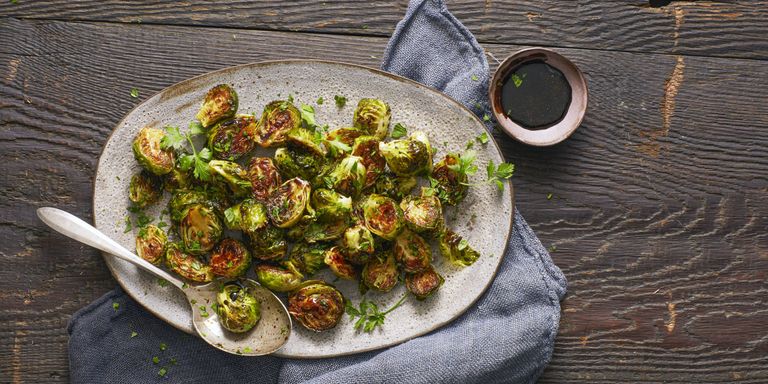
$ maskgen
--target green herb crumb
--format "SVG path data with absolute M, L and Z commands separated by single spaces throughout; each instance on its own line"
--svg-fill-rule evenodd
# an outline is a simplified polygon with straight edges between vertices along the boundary
M 158 364 L 160 360 L 158 356 L 154 356 L 152 359 L 152 361 L 154 364 Z
M 112 305 L 114 311 L 117 311 L 119 309 L 120 305 L 118 302 L 113 302 Z
M 136 331 L 132 331 L 130 335 L 131 338 L 133 338 L 139 335 L 138 334 Z
M 130 96 L 133 98 L 138 98 L 139 96 L 139 90 L 136 88 L 132 88 L 130 91 Z

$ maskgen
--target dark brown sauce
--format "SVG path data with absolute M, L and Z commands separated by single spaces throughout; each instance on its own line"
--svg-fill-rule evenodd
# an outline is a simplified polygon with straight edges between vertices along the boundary
M 502 86 L 501 103 L 504 109 L 504 113 L 514 122 L 528 129 L 545 129 L 561 121 L 565 115 L 571 102 L 571 87 L 562 72 L 540 60 L 532 60 L 524 63 L 515 68 L 507 78 L 505 78 Z

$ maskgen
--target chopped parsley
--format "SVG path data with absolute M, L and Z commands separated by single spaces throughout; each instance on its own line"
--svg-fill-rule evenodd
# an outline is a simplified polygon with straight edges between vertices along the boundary
M 358 319 L 353 326 L 356 330 L 370 333 L 377 327 L 383 326 L 387 314 L 388 314 L 397 308 L 404 302 L 407 297 L 407 292 L 399 301 L 390 308 L 383 312 L 380 312 L 376 304 L 364 299 L 359 303 L 359 308 L 355 308 L 350 301 L 345 301 L 345 310 L 352 320 L 358 316 Z
M 546 200 L 551 200 L 553 196 L 553 194 L 552 193 L 548 193 L 546 197 L 548 199 Z
M 130 335 L 131 338 L 133 338 L 139 335 L 138 334 L 136 331 L 132 331 Z
M 319 97 L 316 102 L 318 105 L 322 105 L 324 102 L 324 101 L 323 97 Z
M 163 377 L 165 377 L 167 374 L 167 369 L 164 367 L 162 367 L 158 372 L 158 376 Z
M 158 356 L 154 356 L 152 359 L 152 362 L 155 364 L 159 364 L 160 359 L 159 358 Z
M 165 351 L 167 348 L 167 344 L 162 342 L 161 342 L 159 346 L 159 347 L 161 351 Z
M 139 90 L 135 87 L 130 90 L 130 96 L 133 98 L 138 98 L 139 96 Z
M 407 127 L 401 123 L 397 123 L 393 128 L 391 135 L 392 139 L 398 139 L 403 137 L 407 135 Z
M 510 76 L 516 88 L 519 88 L 522 84 L 525 77 L 525 75 L 524 73 L 522 77 L 515 73 Z
M 160 278 L 157 281 L 158 285 L 162 287 L 164 287 L 168 286 L 169 282 L 167 280 Z
M 471 77 L 471 80 L 474 81 L 478 81 L 479 77 L 478 79 L 478 76 L 473 74 Z
M 555 252 L 557 250 L 557 246 L 555 245 L 551 245 L 549 248 L 549 252 Z
M 335 95 L 334 97 L 335 103 L 338 108 L 342 108 L 346 105 L 347 101 L 347 98 L 343 96 L 339 95 Z
M 114 311 L 117 311 L 119 309 L 120 305 L 118 302 L 113 302 L 112 305 Z
M 490 116 L 488 114 L 484 114 L 482 118 L 483 121 L 485 122 L 489 122 L 490 120 Z
M 489 137 L 487 132 L 483 132 L 483 133 L 476 137 L 476 140 L 482 144 L 487 144 L 489 141 Z
M 300 110 L 301 115 L 301 119 L 307 128 L 312 128 L 316 126 L 315 113 L 315 109 L 311 106 L 306 104 L 302 104 Z

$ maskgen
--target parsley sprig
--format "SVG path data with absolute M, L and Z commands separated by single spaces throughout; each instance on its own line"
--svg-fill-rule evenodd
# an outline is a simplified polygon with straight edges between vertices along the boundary
M 199 122 L 192 122 L 189 126 L 189 131 L 182 134 L 177 126 L 166 126 L 166 135 L 162 140 L 160 145 L 164 148 L 172 148 L 182 153 L 179 159 L 179 165 L 182 170 L 186 171 L 193 167 L 193 173 L 195 177 L 203 181 L 209 181 L 211 177 L 207 162 L 211 160 L 211 151 L 207 148 L 203 148 L 199 151 L 197 151 L 191 137 L 205 133 L 204 129 Z M 191 149 L 191 154 L 185 153 L 184 149 L 187 143 Z
M 354 328 L 359 331 L 370 333 L 377 327 L 383 326 L 387 314 L 388 314 L 400 306 L 404 302 L 407 297 L 407 292 L 398 302 L 388 309 L 382 312 L 378 310 L 378 306 L 374 303 L 365 299 L 360 302 L 359 308 L 355 308 L 350 301 L 346 301 L 345 306 L 346 313 L 350 316 L 350 319 L 358 318 L 354 325 Z
M 500 191 L 504 191 L 504 185 L 503 180 L 507 180 L 513 176 L 515 167 L 514 164 L 505 162 L 501 163 L 496 166 L 491 159 L 487 167 L 487 171 L 488 183 L 495 183 Z
M 458 156 L 458 163 L 447 166 L 452 170 L 462 175 L 467 175 L 467 176 L 475 174 L 479 168 L 474 163 L 477 157 L 477 152 L 473 150 L 468 150 Z

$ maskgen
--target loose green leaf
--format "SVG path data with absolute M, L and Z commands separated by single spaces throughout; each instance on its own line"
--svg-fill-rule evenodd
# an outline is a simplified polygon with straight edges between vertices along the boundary
M 154 364 L 158 364 L 160 360 L 158 356 L 154 356 L 152 359 L 152 361 Z
M 487 144 L 489 141 L 489 137 L 487 132 L 483 132 L 483 133 L 478 136 L 477 136 L 476 140 L 482 144 Z
M 484 114 L 482 119 L 485 123 L 486 122 L 490 121 L 490 116 L 488 114 Z
M 158 285 L 162 287 L 164 287 L 168 286 L 169 282 L 166 280 L 161 278 L 157 280 Z
M 504 191 L 504 183 L 501 181 L 511 178 L 514 172 L 514 164 L 508 163 L 502 163 L 496 166 L 491 159 L 487 167 L 487 171 L 488 183 L 495 183 L 500 191 Z
M 472 81 L 478 81 L 478 76 L 476 75 L 472 75 L 471 78 Z
M 119 308 L 120 304 L 117 302 L 113 302 L 112 305 L 114 311 L 117 311 Z
M 161 145 L 163 149 L 172 148 L 177 150 L 181 150 L 185 144 L 186 140 L 185 134 L 180 133 L 179 127 L 171 126 L 165 126 L 166 134 L 161 141 Z
M 167 369 L 164 367 L 162 367 L 158 372 L 158 376 L 163 377 L 165 377 L 167 374 Z
M 139 335 L 138 334 L 136 331 L 132 331 L 130 337 L 133 338 Z
M 407 135 L 407 129 L 403 124 L 399 123 L 397 123 L 393 128 L 391 135 L 392 139 L 398 139 L 403 137 Z
M 546 198 L 548 199 L 546 200 L 551 200 L 553 196 L 553 194 L 552 193 L 548 193 Z
M 316 102 L 318 105 L 322 105 L 324 102 L 324 101 L 323 97 L 319 97 Z
M 300 110 L 302 122 L 304 123 L 306 127 L 311 128 L 316 127 L 315 113 L 315 109 L 311 106 L 306 104 L 302 104 Z
M 338 108 L 342 108 L 346 105 L 347 99 L 346 97 L 339 95 L 335 95 L 334 97 L 335 103 Z
M 205 134 L 205 129 L 200 122 L 196 121 L 192 121 L 189 125 L 189 130 L 191 135 L 198 135 Z
M 139 96 L 139 90 L 136 88 L 132 88 L 130 91 L 130 96 L 134 98 L 138 98 Z
M 510 78 L 511 78 L 516 88 L 521 86 L 523 81 L 523 79 L 525 76 L 522 77 L 518 75 L 515 73 L 516 74 L 512 74 Z
M 132 229 L 132 224 L 130 216 L 125 216 L 124 220 L 125 226 L 124 233 L 127 233 L 131 231 Z
M 477 156 L 477 152 L 473 150 L 468 150 L 459 156 L 459 163 L 454 165 L 449 166 L 449 168 L 460 174 L 469 176 L 475 173 L 479 169 L 474 163 Z
M 388 314 L 401 305 L 407 297 L 407 293 L 395 304 L 390 308 L 383 312 L 379 311 L 378 306 L 374 303 L 364 299 L 359 303 L 359 308 L 355 308 L 350 301 L 346 301 L 345 306 L 345 311 L 350 317 L 350 319 L 358 318 L 354 325 L 353 324 L 354 329 L 368 333 L 372 332 L 377 327 L 383 326 L 387 314 Z

